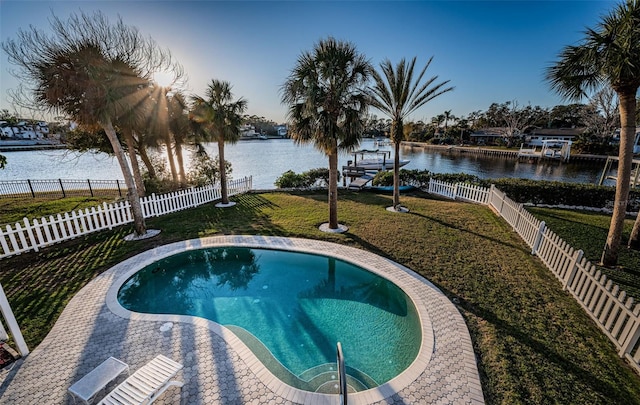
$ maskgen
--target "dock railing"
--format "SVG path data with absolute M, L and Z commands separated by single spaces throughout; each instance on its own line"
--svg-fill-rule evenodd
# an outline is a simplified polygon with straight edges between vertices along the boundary
M 20 222 L 0 228 L 0 259 L 25 252 L 32 251 L 38 252 L 41 248 L 105 229 L 109 229 L 134 222 L 129 201 L 105 203 L 99 206 L 84 209 L 31 220 L 25 218 Z M 141 198 L 143 214 L 145 218 L 155 217 L 194 207 L 221 199 L 220 185 L 216 184 L 158 195 L 154 194 Z M 228 192 L 229 196 L 246 192 L 252 189 L 252 177 L 246 177 L 241 179 L 228 181 Z
M 483 188 L 462 183 L 454 184 L 441 182 L 431 179 L 427 192 L 453 199 L 458 199 L 488 205 L 511 226 L 516 233 L 524 240 L 531 249 L 531 254 L 536 255 L 555 276 L 562 285 L 563 289 L 569 292 L 578 302 L 616 347 L 620 356 L 627 359 L 636 370 L 640 373 L 640 305 L 634 303 L 634 299 L 628 296 L 593 264 L 583 257 L 583 251 L 575 249 L 548 228 L 544 222 L 537 219 L 525 209 L 523 204 L 516 203 L 495 187 Z

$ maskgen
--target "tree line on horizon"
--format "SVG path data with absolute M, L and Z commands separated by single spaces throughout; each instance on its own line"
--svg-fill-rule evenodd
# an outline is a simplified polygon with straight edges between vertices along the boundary
M 134 221 L 134 233 L 141 237 L 147 232 L 139 200 L 145 189 L 137 165 L 139 156 L 151 176 L 153 165 L 144 155 L 147 148 L 166 148 L 172 179 L 180 185 L 187 182 L 182 151 L 186 145 L 196 145 L 196 153 L 203 154 L 202 142 L 216 142 L 218 146 L 218 173 L 222 189 L 222 204 L 229 204 L 226 188 L 227 163 L 224 158 L 224 143 L 237 141 L 248 101 L 233 96 L 230 83 L 215 79 L 208 85 L 204 96 L 187 96 L 175 88 L 163 87 L 154 82 L 154 73 L 170 71 L 176 84 L 185 78 L 182 67 L 150 38 L 143 37 L 136 28 L 124 25 L 120 18 L 112 25 L 101 12 L 92 15 L 72 14 L 66 21 L 54 16 L 51 21 L 53 35 L 49 36 L 34 27 L 18 33 L 17 38 L 3 41 L 1 46 L 18 69 L 16 74 L 26 87 L 21 101 L 44 110 L 60 113 L 81 125 L 83 132 L 76 142 L 88 145 L 103 145 L 117 157 L 127 184 Z M 281 89 L 281 102 L 288 107 L 287 118 L 290 136 L 297 142 L 313 144 L 329 158 L 329 231 L 340 230 L 337 218 L 337 153 L 357 147 L 367 128 L 370 106 L 384 114 L 387 133 L 395 145 L 395 161 L 399 161 L 399 147 L 408 132 L 409 116 L 426 103 L 453 89 L 448 80 L 440 81 L 437 76 L 425 77 L 433 57 L 421 68 L 416 69 L 416 58 L 395 63 L 385 59 L 376 69 L 353 44 L 328 37 L 317 42 L 312 50 L 302 52 Z M 507 138 L 518 136 L 529 126 L 587 123 L 594 132 L 605 133 L 617 124 L 615 116 L 603 114 L 601 107 L 613 112 L 618 99 L 620 131 L 620 164 L 614 213 L 602 261 L 606 266 L 616 263 L 629 186 L 630 167 L 637 106 L 637 90 L 640 85 L 640 67 L 627 61 L 640 59 L 640 2 L 631 1 L 616 7 L 595 29 L 587 30 L 582 45 L 565 47 L 555 64 L 547 69 L 547 79 L 552 88 L 569 100 L 577 101 L 592 94 L 592 103 L 557 106 L 550 110 L 529 106 L 521 107 L 514 101 L 492 104 L 486 112 L 475 112 L 464 118 L 457 118 L 447 111 L 431 120 L 436 132 L 449 133 L 449 122 L 454 130 L 481 124 L 503 127 Z M 394 165 L 393 211 L 405 212 L 399 201 L 399 167 Z M 628 246 L 638 248 L 639 216 Z
M 450 109 L 427 120 L 413 120 L 406 123 L 404 129 L 406 140 L 439 144 L 457 144 L 471 142 L 470 136 L 473 132 L 484 129 L 490 129 L 504 136 L 500 141 L 505 145 L 516 146 L 523 141 L 523 136 L 539 129 L 582 129 L 575 142 L 579 150 L 585 153 L 610 154 L 615 151 L 610 144 L 620 126 L 617 97 L 611 89 L 604 88 L 593 96 L 588 103 L 574 103 L 557 105 L 551 108 L 530 105 L 522 106 L 515 100 L 491 104 L 487 110 L 478 110 L 465 115 L 455 116 Z M 365 123 L 365 137 L 383 137 L 389 134 L 391 123 L 389 118 L 379 118 L 374 114 L 368 114 Z M 640 127 L 640 100 L 636 114 L 636 125 Z

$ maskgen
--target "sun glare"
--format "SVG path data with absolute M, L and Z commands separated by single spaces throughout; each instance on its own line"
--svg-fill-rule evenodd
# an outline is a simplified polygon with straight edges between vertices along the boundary
M 168 72 L 162 71 L 158 72 L 155 72 L 153 76 L 153 81 L 159 85 L 159 86 L 167 88 L 167 87 L 171 87 L 174 83 L 175 79 L 173 74 Z

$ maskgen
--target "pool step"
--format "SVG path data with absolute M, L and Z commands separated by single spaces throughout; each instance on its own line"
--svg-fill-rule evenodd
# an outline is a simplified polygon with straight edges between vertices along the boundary
M 298 377 L 306 382 L 315 392 L 331 394 L 336 394 L 339 392 L 338 381 L 338 373 L 336 363 L 327 363 L 307 370 Z M 357 370 L 347 367 L 347 386 L 348 392 L 354 392 L 363 391 L 374 387 L 378 385 L 369 377 Z M 365 378 L 358 378 L 353 375 L 358 375 Z

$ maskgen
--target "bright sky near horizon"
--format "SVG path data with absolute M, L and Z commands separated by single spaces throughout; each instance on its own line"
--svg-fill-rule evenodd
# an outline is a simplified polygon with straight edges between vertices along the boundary
M 248 113 L 284 123 L 287 108 L 280 101 L 280 88 L 303 51 L 312 49 L 315 43 L 328 36 L 352 42 L 376 67 L 387 57 L 394 65 L 400 58 L 417 56 L 420 68 L 432 56 L 435 56 L 426 76 L 438 75 L 440 81 L 448 80 L 456 89 L 433 100 L 412 115 L 412 119 L 426 121 L 448 109 L 457 117 L 479 110 L 485 110 L 494 102 L 517 101 L 519 105 L 549 107 L 568 103 L 555 94 L 544 80 L 544 71 L 556 58 L 562 47 L 580 42 L 586 27 L 594 27 L 602 15 L 608 13 L 617 4 L 612 1 L 332 1 L 173 1 L 169 0 L 105 1 L 40 1 L 0 0 L 0 39 L 15 38 L 19 29 L 37 28 L 48 29 L 52 13 L 64 19 L 71 13 L 101 11 L 113 21 L 120 15 L 126 24 L 136 26 L 143 35 L 152 37 L 158 44 L 170 50 L 174 58 L 183 65 L 188 77 L 187 94 L 203 95 L 207 85 L 213 78 L 228 81 L 233 85 L 234 96 L 248 99 Z M 17 81 L 9 72 L 15 67 L 9 64 L 6 54 L 0 50 L 0 108 L 15 111 L 7 94 L 8 89 L 16 89 Z

